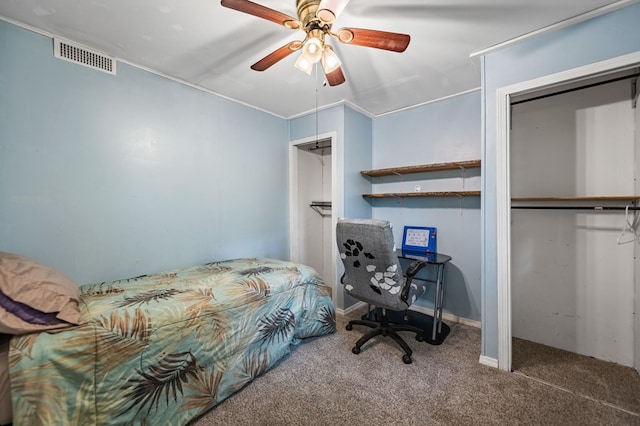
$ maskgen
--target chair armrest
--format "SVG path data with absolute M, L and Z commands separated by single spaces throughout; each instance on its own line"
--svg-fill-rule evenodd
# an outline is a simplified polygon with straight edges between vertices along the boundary
M 428 262 L 421 260 L 414 260 L 411 264 L 406 271 L 406 278 L 404 287 L 401 294 L 401 297 L 404 302 L 408 304 L 407 302 L 411 286 L 411 283 L 416 274 L 428 264 Z

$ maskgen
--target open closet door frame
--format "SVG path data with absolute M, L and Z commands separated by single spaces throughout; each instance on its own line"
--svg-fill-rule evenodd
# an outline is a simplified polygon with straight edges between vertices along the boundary
M 636 260 L 635 269 L 635 321 L 634 325 L 635 337 L 635 357 L 634 359 L 636 371 L 640 374 L 640 281 L 640 246 L 635 244 L 635 256 Z M 640 164 L 640 102 L 636 98 L 637 103 L 635 109 L 635 143 L 636 151 L 635 153 L 636 193 L 640 194 L 640 178 L 639 174 Z M 640 80 L 637 80 L 639 84 L 635 87 L 640 90 Z
M 511 371 L 512 365 L 512 333 L 511 310 L 511 212 L 510 179 L 510 115 L 511 97 L 520 94 L 559 85 L 573 81 L 587 78 L 640 65 L 640 52 L 634 53 L 587 65 L 508 86 L 496 89 L 496 127 L 497 131 L 496 140 L 496 209 L 497 223 L 496 227 L 497 267 L 498 335 L 498 368 L 505 371 Z M 638 351 L 638 313 L 636 313 L 636 347 Z M 640 296 L 638 292 L 638 277 L 636 277 L 636 307 Z M 636 363 L 639 355 L 636 351 Z
M 335 131 L 292 141 L 289 146 L 289 256 L 292 262 L 300 262 L 297 234 L 299 228 L 298 199 L 298 145 L 330 138 L 331 142 L 331 161 L 332 187 L 331 191 L 332 213 L 331 222 L 332 226 L 331 237 L 332 241 L 336 241 L 336 230 L 337 218 L 343 215 L 344 185 L 343 161 L 344 153 L 343 146 Z M 337 293 L 337 284 L 339 280 L 337 265 L 339 260 L 337 250 L 334 250 L 334 254 L 331 259 L 332 282 L 328 283 L 331 287 L 334 306 L 338 306 Z

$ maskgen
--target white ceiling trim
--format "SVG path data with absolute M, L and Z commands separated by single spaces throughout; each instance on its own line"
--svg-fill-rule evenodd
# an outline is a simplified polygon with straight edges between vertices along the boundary
M 255 106 L 221 94 L 178 78 L 170 76 L 155 70 L 129 61 L 118 57 L 112 57 L 117 61 L 167 79 L 222 98 L 271 115 L 281 119 L 290 120 L 298 118 L 336 107 L 341 105 L 345 105 L 371 119 L 398 112 L 415 108 L 440 101 L 480 90 L 480 88 L 476 88 L 437 99 L 376 115 L 345 99 L 287 117 Z M 62 38 L 59 35 L 13 20 L 4 16 L 0 15 L 0 20 L 3 20 L 14 25 L 49 38 L 53 41 L 56 38 Z M 93 50 L 94 48 L 67 38 L 63 38 L 76 44 Z
M 480 91 L 481 87 L 471 89 L 450 95 L 436 99 L 435 99 L 418 104 L 383 113 L 382 113 L 375 117 L 380 117 L 412 109 L 431 104 L 443 101 L 452 98 Z
M 268 114 L 283 119 L 289 119 L 286 117 L 275 113 L 238 100 L 221 94 L 178 78 L 174 77 L 144 66 L 136 64 L 121 58 L 113 56 L 110 56 L 117 61 L 139 69 L 159 76 L 167 79 L 190 87 L 219 97 Z M 93 50 L 99 50 L 94 47 L 79 43 L 66 37 L 62 37 L 44 30 L 24 24 L 0 15 L 0 19 L 7 22 L 32 32 L 42 35 L 51 39 L 52 41 L 57 38 L 63 39 L 72 42 L 77 45 Z M 52 48 L 52 57 L 53 55 L 53 46 Z
M 591 11 L 565 20 L 509 40 L 476 52 L 471 53 L 469 56 L 472 61 L 477 61 L 479 57 L 487 54 L 521 42 L 527 39 L 574 25 L 588 20 L 614 11 L 633 4 L 640 2 L 640 0 L 620 0 L 618 2 L 595 9 Z

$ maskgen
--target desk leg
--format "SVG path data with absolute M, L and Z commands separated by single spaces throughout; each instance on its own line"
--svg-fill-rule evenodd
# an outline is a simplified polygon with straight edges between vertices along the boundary
M 436 335 L 441 332 L 442 328 L 443 293 L 444 265 L 445 264 L 439 264 L 437 270 L 436 286 L 434 298 L 434 312 L 433 319 L 432 336 L 432 340 L 436 340 Z
M 439 289 L 440 293 L 438 303 L 439 301 L 439 306 L 438 327 L 438 333 L 441 333 L 442 327 L 443 304 L 444 300 L 444 272 L 445 264 L 441 264 L 438 269 L 438 273 Z

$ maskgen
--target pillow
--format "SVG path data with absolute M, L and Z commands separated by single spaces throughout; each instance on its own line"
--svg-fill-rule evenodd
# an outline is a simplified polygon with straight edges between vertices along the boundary
M 80 292 L 79 287 L 69 278 L 63 274 L 30 258 L 12 253 L 0 252 L 0 332 L 14 335 L 59 328 L 80 324 L 79 298 Z

